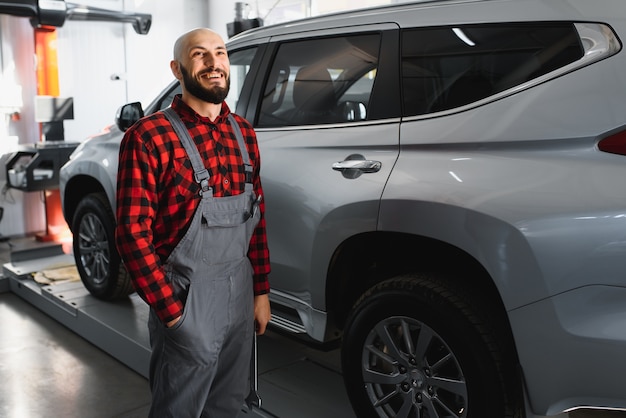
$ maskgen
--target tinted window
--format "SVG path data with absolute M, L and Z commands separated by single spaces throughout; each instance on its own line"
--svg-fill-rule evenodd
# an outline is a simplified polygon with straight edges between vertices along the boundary
M 478 25 L 408 30 L 404 31 L 402 37 L 402 68 L 404 115 L 409 116 L 446 110 L 474 102 L 528 81 L 580 59 L 583 53 L 577 32 L 573 24 L 564 23 Z
M 361 35 L 328 38 L 285 43 L 279 47 L 266 84 L 257 126 L 262 127 L 273 127 L 348 122 L 368 119 L 367 109 L 377 70 L 380 39 L 378 34 Z
M 169 92 L 164 96 L 161 99 L 157 104 L 154 110 L 155 111 L 163 110 L 171 105 L 175 95 L 182 93 L 181 88 L 179 83 L 177 82 L 173 88 L 169 90 Z
M 250 49 L 240 50 L 229 52 L 230 70 L 230 90 L 228 95 L 226 101 L 231 111 L 235 112 L 239 98 L 246 76 L 250 69 L 253 60 L 257 52 L 257 48 L 248 48 Z

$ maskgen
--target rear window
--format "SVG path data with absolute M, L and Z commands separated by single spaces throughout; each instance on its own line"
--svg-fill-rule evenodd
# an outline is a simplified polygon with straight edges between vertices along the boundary
M 485 98 L 529 81 L 580 59 L 584 54 L 575 25 L 571 23 L 541 23 L 470 25 L 405 30 L 402 35 L 403 116 L 414 116 L 456 108 Z

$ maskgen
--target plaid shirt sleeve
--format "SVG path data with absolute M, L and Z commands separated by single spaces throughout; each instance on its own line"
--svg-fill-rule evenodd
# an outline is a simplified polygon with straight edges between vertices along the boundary
M 259 295 L 269 293 L 270 287 L 268 277 L 270 270 L 269 252 L 267 243 L 265 213 L 265 202 L 263 198 L 260 205 L 261 218 L 255 230 L 250 242 L 248 256 L 251 261 L 254 271 L 254 294 Z M 255 169 L 253 175 L 253 184 L 256 196 L 264 196 L 261 183 L 260 170 L 260 157 L 255 133 L 251 125 L 244 119 L 234 115 L 238 122 L 252 158 L 256 159 Z
M 117 221 L 116 238 L 118 250 L 132 279 L 136 291 L 155 311 L 163 322 L 170 321 L 183 314 L 183 303 L 176 298 L 172 287 L 165 279 L 165 274 L 153 242 L 153 224 L 155 220 L 157 196 L 157 179 L 155 172 L 157 165 L 155 159 L 141 139 L 141 133 L 132 128 L 127 131 L 121 144 L 119 161 L 117 185 Z M 156 129 L 148 119 L 142 126 L 144 130 Z

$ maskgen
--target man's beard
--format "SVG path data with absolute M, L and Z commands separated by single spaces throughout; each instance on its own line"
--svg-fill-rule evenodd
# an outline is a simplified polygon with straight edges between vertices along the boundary
M 186 90 L 191 94 L 197 98 L 204 101 L 215 104 L 221 104 L 228 95 L 230 87 L 230 77 L 226 77 L 226 85 L 224 88 L 217 86 L 210 88 L 205 88 L 193 77 L 189 73 L 182 65 L 179 65 L 180 70 L 183 77 L 183 83 Z

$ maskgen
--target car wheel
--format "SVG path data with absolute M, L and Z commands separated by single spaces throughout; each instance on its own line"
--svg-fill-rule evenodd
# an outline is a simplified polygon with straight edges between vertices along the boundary
M 75 262 L 83 284 L 92 295 L 103 300 L 109 300 L 126 296 L 133 291 L 132 284 L 117 252 L 114 239 L 115 219 L 111 208 L 104 193 L 94 193 L 86 196 L 79 202 L 72 223 L 72 230 L 74 234 L 73 247 Z
M 442 281 L 414 275 L 400 277 L 379 283 L 360 298 L 346 325 L 342 349 L 342 365 L 347 391 L 354 410 L 359 417 L 414 417 L 427 418 L 454 417 L 458 418 L 521 417 L 523 412 L 517 401 L 512 402 L 505 381 L 514 376 L 503 376 L 501 363 L 504 356 L 496 342 L 498 337 L 483 315 Z

